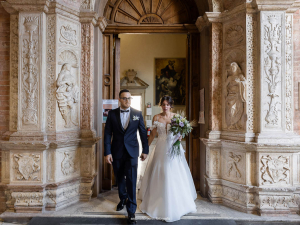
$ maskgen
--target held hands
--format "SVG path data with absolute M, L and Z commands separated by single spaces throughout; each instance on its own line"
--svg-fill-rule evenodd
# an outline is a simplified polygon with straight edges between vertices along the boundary
M 147 156 L 147 154 L 142 153 L 140 157 L 142 161 L 146 160 Z
M 105 161 L 110 164 L 112 164 L 113 160 L 112 155 L 110 154 L 106 156 L 105 157 Z
M 182 137 L 181 134 L 178 140 L 181 141 L 182 139 Z

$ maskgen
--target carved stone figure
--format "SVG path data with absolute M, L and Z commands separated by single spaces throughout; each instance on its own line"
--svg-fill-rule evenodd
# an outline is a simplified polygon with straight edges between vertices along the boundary
M 245 99 L 246 93 L 245 89 L 246 85 L 246 80 L 240 68 L 236 62 L 232 62 L 230 66 L 230 70 L 226 80 L 225 86 L 227 92 L 225 98 L 225 118 L 228 129 L 231 129 L 238 130 L 242 129 L 242 126 L 240 122 L 244 113 L 244 104 L 246 101 L 246 97 Z
M 65 127 L 68 128 L 72 127 L 73 125 L 77 126 L 78 124 L 76 121 L 75 104 L 78 103 L 79 99 L 79 89 L 77 85 L 75 80 L 75 76 L 71 74 L 71 66 L 69 63 L 65 63 L 62 67 L 61 71 L 58 76 L 57 83 L 57 88 L 56 95 L 59 107 L 59 109 L 65 122 Z

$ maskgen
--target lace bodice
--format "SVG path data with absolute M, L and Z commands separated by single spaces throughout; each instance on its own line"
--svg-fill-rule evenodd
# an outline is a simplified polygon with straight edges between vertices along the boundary
M 158 121 L 154 121 L 154 122 L 150 129 L 151 129 L 151 131 L 155 128 L 157 128 L 158 138 L 161 139 L 161 138 L 166 139 L 168 135 L 171 132 L 169 132 L 171 125 L 169 124 L 165 125 L 167 124 Z

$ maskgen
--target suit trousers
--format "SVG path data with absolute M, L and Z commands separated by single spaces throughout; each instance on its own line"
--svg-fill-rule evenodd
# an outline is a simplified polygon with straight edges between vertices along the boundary
M 136 197 L 136 191 L 137 175 L 138 161 L 138 157 L 132 158 L 131 158 L 124 145 L 124 153 L 121 159 L 113 159 L 113 167 L 114 173 L 117 179 L 118 188 L 118 192 L 120 200 L 122 200 L 128 198 L 126 205 L 127 210 L 128 214 L 134 214 L 136 210 L 137 206 Z

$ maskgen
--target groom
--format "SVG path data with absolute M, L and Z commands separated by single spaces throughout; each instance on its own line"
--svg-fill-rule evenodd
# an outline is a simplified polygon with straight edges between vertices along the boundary
M 117 206 L 117 211 L 121 211 L 126 203 L 127 213 L 128 211 L 128 222 L 131 224 L 136 223 L 135 217 L 135 213 L 137 205 L 136 200 L 136 193 L 137 171 L 139 151 L 139 144 L 137 138 L 137 130 L 139 130 L 143 149 L 142 153 L 140 157 L 143 162 L 147 157 L 149 150 L 147 138 L 147 132 L 145 128 L 141 111 L 136 110 L 130 107 L 132 98 L 130 92 L 127 90 L 120 90 L 119 97 L 120 107 L 109 112 L 106 122 L 104 137 L 104 155 L 107 163 L 112 164 L 113 166 L 114 173 L 117 179 L 120 202 Z

